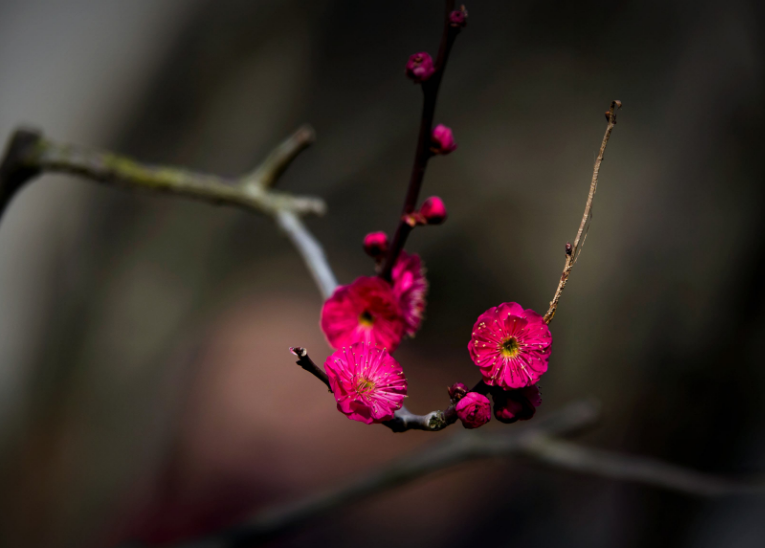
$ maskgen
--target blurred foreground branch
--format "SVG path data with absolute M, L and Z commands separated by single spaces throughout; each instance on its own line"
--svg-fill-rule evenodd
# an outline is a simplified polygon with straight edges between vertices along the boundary
M 584 401 L 571 404 L 553 415 L 521 428 L 490 434 L 466 431 L 394 461 L 346 484 L 258 514 L 253 519 L 186 546 L 240 548 L 257 545 L 337 509 L 411 482 L 429 474 L 467 462 L 486 458 L 527 457 L 570 470 L 613 479 L 641 483 L 696 496 L 715 496 L 765 493 L 765 483 L 745 483 L 695 472 L 647 458 L 630 456 L 588 448 L 557 439 L 556 436 L 571 435 L 595 424 L 600 416 L 598 404 Z
M 60 173 L 76 175 L 111 186 L 165 193 L 199 200 L 214 204 L 234 206 L 271 217 L 291 240 L 302 257 L 325 298 L 330 295 L 337 283 L 320 245 L 307 230 L 299 216 L 310 214 L 323 214 L 327 208 L 320 198 L 293 195 L 289 193 L 272 190 L 276 181 L 297 155 L 314 141 L 315 135 L 311 126 L 303 126 L 276 148 L 256 170 L 238 179 L 229 179 L 213 175 L 198 173 L 173 167 L 147 165 L 115 154 L 56 142 L 44 137 L 40 132 L 20 129 L 11 136 L 0 166 L 0 216 L 20 188 L 31 180 L 46 173 Z

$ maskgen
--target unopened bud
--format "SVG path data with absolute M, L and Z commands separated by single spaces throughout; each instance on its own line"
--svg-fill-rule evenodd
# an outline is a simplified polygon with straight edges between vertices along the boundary
M 370 256 L 374 258 L 378 258 L 384 256 L 388 250 L 388 236 L 383 232 L 374 232 L 366 235 L 363 243 L 365 252 Z
M 437 195 L 426 199 L 423 203 L 420 209 L 420 213 L 426 224 L 434 225 L 443 223 L 448 215 L 443 201 Z
M 463 4 L 460 9 L 452 11 L 449 15 L 449 23 L 451 27 L 459 29 L 466 27 L 468 12 Z
M 445 125 L 439 124 L 432 130 L 431 151 L 435 154 L 447 154 L 455 150 L 457 146 L 451 129 Z
M 495 418 L 501 422 L 506 423 L 511 423 L 521 420 L 529 420 L 534 416 L 536 409 L 542 403 L 540 391 L 536 385 L 532 385 L 519 389 L 507 391 L 500 394 L 496 394 L 495 401 L 494 412 Z
M 572 244 L 570 243 L 566 243 L 565 250 L 566 255 L 569 256 L 572 254 L 572 249 L 573 251 Z
M 429 79 L 434 74 L 435 70 L 432 58 L 427 52 L 422 52 L 411 55 L 406 65 L 406 76 L 416 83 L 421 83 Z
M 455 405 L 455 410 L 464 427 L 470 429 L 477 428 L 489 422 L 491 415 L 491 405 L 487 397 L 476 392 L 469 392 Z
M 448 389 L 449 396 L 452 401 L 456 402 L 463 398 L 467 394 L 468 390 L 466 385 L 458 382 L 454 384 L 450 387 Z

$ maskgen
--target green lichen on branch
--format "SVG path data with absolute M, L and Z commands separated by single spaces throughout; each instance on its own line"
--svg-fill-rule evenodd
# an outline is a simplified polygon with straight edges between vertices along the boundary
M 313 141 L 313 131 L 307 127 L 302 127 L 279 147 L 278 162 L 271 156 L 256 172 L 260 177 L 253 179 L 251 175 L 236 180 L 173 167 L 148 165 L 120 155 L 61 143 L 45 138 L 39 133 L 23 130 L 16 132 L 12 137 L 7 150 L 16 154 L 11 158 L 7 154 L 5 160 L 13 174 L 29 174 L 20 184 L 15 178 L 8 189 L 12 195 L 25 182 L 37 175 L 45 173 L 62 173 L 75 175 L 111 186 L 173 194 L 217 204 L 234 206 L 272 216 L 283 210 L 298 215 L 315 214 L 322 215 L 326 209 L 324 202 L 318 198 L 294 195 L 269 188 L 295 156 Z M 21 137 L 25 145 L 21 152 L 16 144 Z M 9 181 L 0 180 L 0 186 L 5 186 Z

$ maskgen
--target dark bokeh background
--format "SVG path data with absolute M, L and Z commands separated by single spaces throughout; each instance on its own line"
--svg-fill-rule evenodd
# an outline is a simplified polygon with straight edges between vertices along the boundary
M 575 234 L 605 122 L 602 113 L 613 98 L 625 103 L 602 172 L 592 229 L 554 324 L 555 350 L 544 383 L 544 414 L 585 395 L 604 402 L 604 423 L 582 441 L 604 448 L 651 456 L 709 472 L 744 476 L 765 471 L 765 376 L 759 347 L 765 330 L 763 176 L 763 19 L 754 0 L 594 2 L 472 1 L 469 27 L 458 40 L 443 86 L 436 120 L 454 128 L 460 149 L 431 163 L 423 192 L 443 196 L 451 217 L 443 227 L 417 231 L 409 242 L 427 263 L 431 289 L 427 323 L 397 354 L 410 379 L 410 408 L 421 413 L 444 406 L 446 385 L 477 378 L 465 348 L 476 316 L 489 307 L 511 299 L 542 312 L 551 298 L 563 261 L 563 244 Z M 123 539 L 166 540 L 229 522 L 246 513 L 326 487 L 434 440 L 420 431 L 402 435 L 345 420 L 316 381 L 293 365 L 287 346 L 306 345 L 318 361 L 329 352 L 318 328 L 320 298 L 298 256 L 269 220 L 238 211 L 170 198 L 125 193 L 76 179 L 47 176 L 20 193 L 1 224 L 0 243 L 0 538 L 5 546 L 84 548 L 117 544 Z M 246 172 L 302 122 L 314 124 L 319 141 L 294 164 L 281 183 L 286 190 L 323 196 L 331 209 L 325 218 L 309 220 L 343 284 L 372 269 L 359 244 L 365 232 L 394 228 L 412 159 L 420 102 L 419 90 L 402 77 L 408 54 L 437 48 L 442 6 L 439 0 L 376 2 L 344 0 L 3 0 L 0 4 L 0 135 L 25 122 L 58 139 L 116 150 L 142 159 L 230 175 Z M 761 547 L 765 542 L 763 499 L 703 500 L 509 460 L 469 464 L 345 510 L 279 541 L 280 546 L 491 546 L 632 547 Z

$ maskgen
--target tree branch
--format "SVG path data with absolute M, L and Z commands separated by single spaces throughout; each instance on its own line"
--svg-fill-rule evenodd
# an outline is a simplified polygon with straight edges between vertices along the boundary
M 608 478 L 645 484 L 695 496 L 711 496 L 765 494 L 765 484 L 740 482 L 692 471 L 646 458 L 629 456 L 580 446 L 576 444 L 555 439 L 555 436 L 570 435 L 592 426 L 600 418 L 599 408 L 595 403 L 583 401 L 572 404 L 551 416 L 518 429 L 490 434 L 466 431 L 424 449 L 403 457 L 341 486 L 310 496 L 298 501 L 261 512 L 249 521 L 204 539 L 198 546 L 211 545 L 239 548 L 257 545 L 339 508 L 345 507 L 375 495 L 412 482 L 424 476 L 470 461 L 489 458 L 531 457 L 552 465 L 580 472 Z
M 44 138 L 40 132 L 23 129 L 18 130 L 11 136 L 0 166 L 0 215 L 18 190 L 34 178 L 45 173 L 68 173 L 113 186 L 167 193 L 217 204 L 230 205 L 270 216 L 288 237 L 302 257 L 324 298 L 329 297 L 338 283 L 321 247 L 302 222 L 299 216 L 307 214 L 323 214 L 327 207 L 319 198 L 295 196 L 271 189 L 283 172 L 301 151 L 314 142 L 316 133 L 307 125 L 300 128 L 276 148 L 255 171 L 236 180 L 169 167 L 152 166 L 110 153 L 55 142 Z
M 577 260 L 585 241 L 591 218 L 593 202 L 597 187 L 600 167 L 604 158 L 605 150 L 616 122 L 617 111 L 621 108 L 621 102 L 616 100 L 611 103 L 610 110 L 606 112 L 608 123 L 594 167 L 593 174 L 583 216 L 573 244 L 566 246 L 566 257 L 562 274 L 553 299 L 544 318 L 547 325 L 551 322 L 556 312 L 561 296 L 573 267 Z
M 318 287 L 323 299 L 327 299 L 332 295 L 338 284 L 321 245 L 307 228 L 301 219 L 293 211 L 280 210 L 275 215 L 275 222 L 287 236 L 300 254 Z

